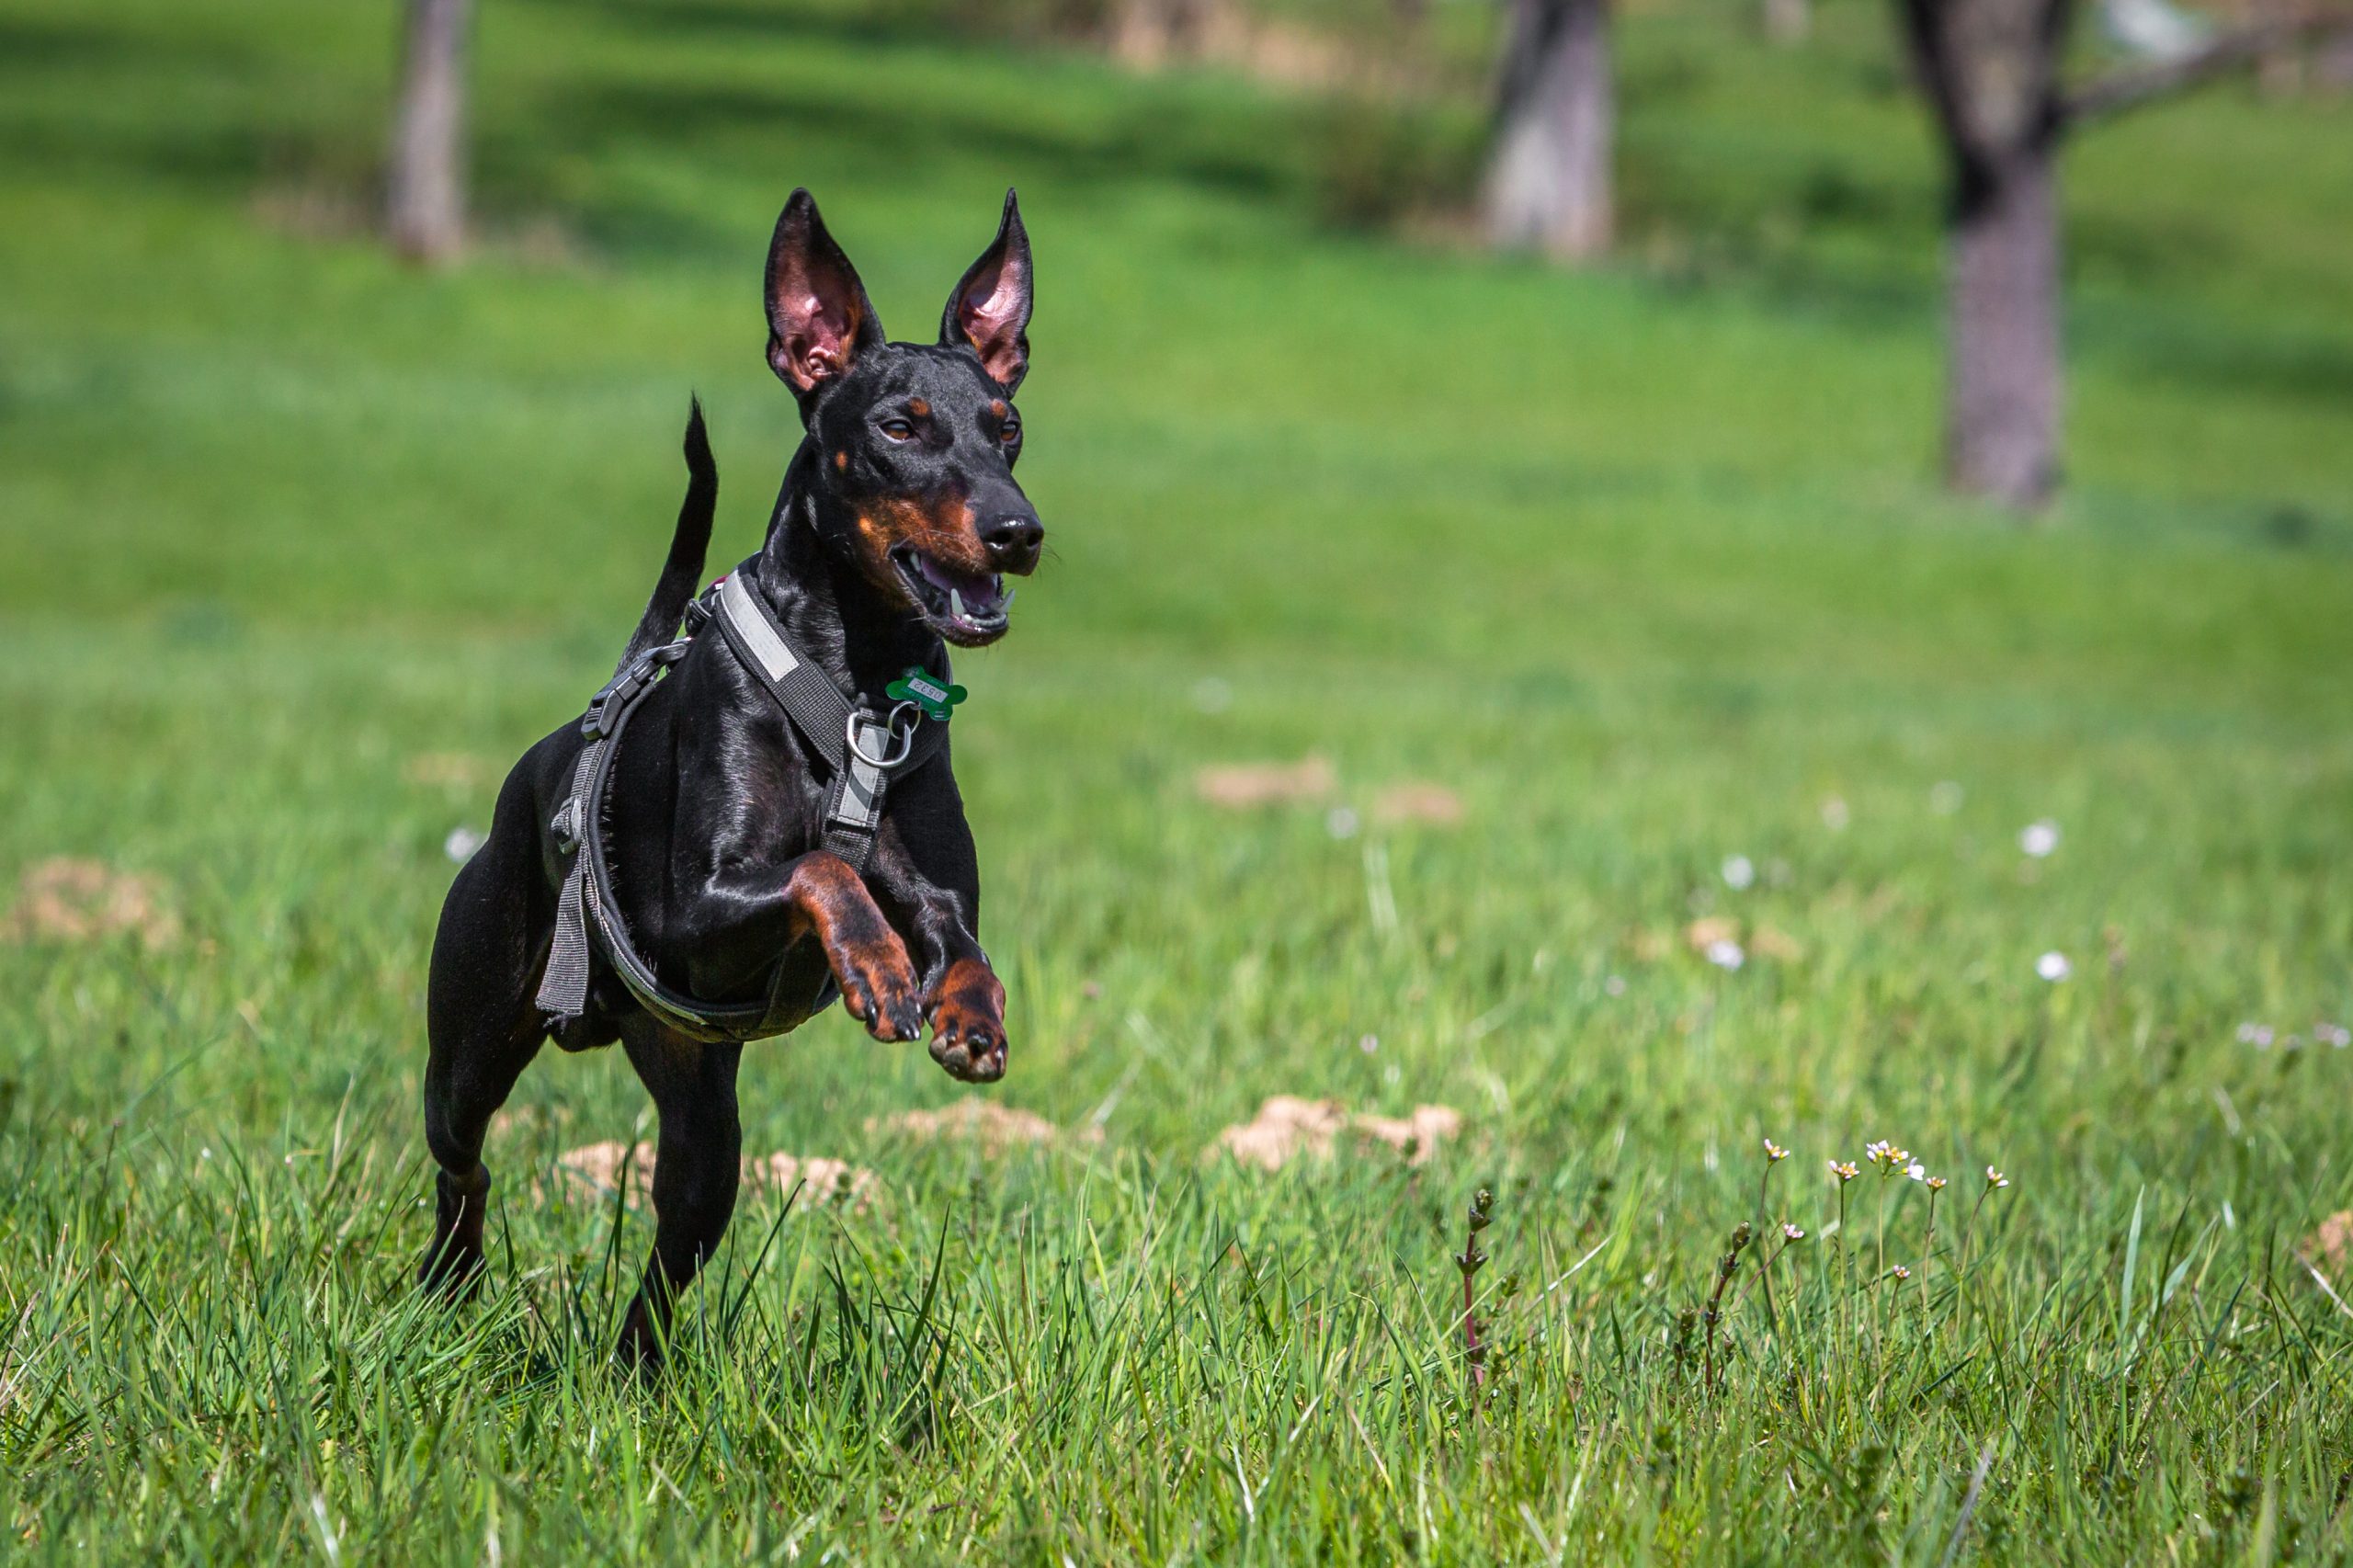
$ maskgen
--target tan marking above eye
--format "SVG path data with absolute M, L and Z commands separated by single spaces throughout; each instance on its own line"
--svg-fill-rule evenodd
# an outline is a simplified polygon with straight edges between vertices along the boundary
M 848 455 L 846 449 L 839 449 L 835 454 L 834 462 L 837 471 L 846 471 L 848 463 Z
M 927 401 L 920 398 L 910 399 L 907 408 L 910 415 L 916 418 L 929 417 L 931 410 Z
M 996 417 L 1000 419 L 1006 417 L 1009 412 L 1008 404 L 1002 399 L 992 401 L 989 406 L 991 413 Z

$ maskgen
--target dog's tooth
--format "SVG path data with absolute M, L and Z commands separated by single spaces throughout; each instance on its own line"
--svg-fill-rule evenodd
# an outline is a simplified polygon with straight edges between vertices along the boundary
M 1002 596 L 1001 609 L 1008 611 L 1018 589 L 1006 589 Z
M 965 619 L 965 610 L 961 593 L 951 585 L 949 593 L 951 614 L 954 619 Z

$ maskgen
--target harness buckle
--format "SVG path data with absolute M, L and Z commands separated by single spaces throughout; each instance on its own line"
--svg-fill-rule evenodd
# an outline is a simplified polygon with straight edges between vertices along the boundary
M 887 737 L 882 756 L 870 756 L 862 746 L 860 737 L 861 722 L 867 716 L 855 710 L 850 714 L 846 723 L 846 740 L 848 750 L 858 761 L 887 774 L 904 765 L 912 754 L 915 730 L 922 717 L 916 703 L 902 700 L 894 706 L 882 722 Z M 891 743 L 897 743 L 896 754 L 890 753 Z M 904 728 L 899 726 L 903 716 L 907 717 Z
M 662 668 L 684 654 L 688 640 L 682 639 L 642 653 L 590 699 L 581 724 L 583 733 L 592 741 L 605 739 L 610 733 L 606 713 L 627 706 L 654 680 Z
M 637 667 L 633 665 L 631 670 L 617 677 L 589 699 L 581 725 L 582 733 L 591 741 L 604 740 L 611 732 L 606 717 L 608 710 L 626 706 L 642 683 L 637 677 Z
M 568 856 L 576 852 L 579 843 L 579 803 L 576 796 L 567 797 L 553 814 L 550 823 L 551 834 L 560 852 Z

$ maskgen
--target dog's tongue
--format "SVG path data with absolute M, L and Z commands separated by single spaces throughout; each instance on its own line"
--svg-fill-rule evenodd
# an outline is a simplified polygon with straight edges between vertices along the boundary
M 985 613 L 996 608 L 1002 596 L 997 578 L 992 575 L 961 573 L 938 563 L 926 555 L 917 554 L 915 562 L 917 569 L 926 580 L 971 610 Z

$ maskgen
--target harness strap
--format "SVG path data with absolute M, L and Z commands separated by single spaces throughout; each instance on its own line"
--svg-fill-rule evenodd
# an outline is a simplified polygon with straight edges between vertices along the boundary
M 741 567 L 721 581 L 716 596 L 717 623 L 726 642 L 837 773 L 847 760 L 846 736 L 851 708 L 830 677 L 801 659 L 745 582 Z
M 597 740 L 583 750 L 577 762 L 572 791 L 560 808 L 552 825 L 559 846 L 571 856 L 571 863 L 560 892 L 550 953 L 535 1002 L 540 1011 L 561 1017 L 574 1017 L 585 1013 L 591 970 L 583 890 L 583 858 L 579 854 L 579 802 L 585 798 L 605 743 Z
M 535 1004 L 555 1020 L 579 1017 L 586 1009 L 596 942 L 636 1000 L 678 1032 L 706 1042 L 742 1041 L 786 1031 L 831 1003 L 832 977 L 823 976 L 810 997 L 785 995 L 788 964 L 780 954 L 764 1002 L 734 1004 L 705 1002 L 666 987 L 635 951 L 609 885 L 602 831 L 603 798 L 619 742 L 629 719 L 667 667 L 685 655 L 701 624 L 714 620 L 727 647 L 761 683 L 825 763 L 830 777 L 823 846 L 864 874 L 870 863 L 890 779 L 926 763 L 947 739 L 944 721 L 905 733 L 850 705 L 828 676 L 798 653 L 780 627 L 743 581 L 741 566 L 691 608 L 686 633 L 633 659 L 591 699 L 581 725 L 589 741 L 578 757 L 573 786 L 551 824 L 558 847 L 572 859 L 559 895 L 550 954 Z
M 946 739 L 945 722 L 926 725 L 910 704 L 881 720 L 851 707 L 829 676 L 796 653 L 783 631 L 751 589 L 741 566 L 719 584 L 712 617 L 729 648 L 767 689 L 812 746 L 823 756 L 830 769 L 824 846 L 863 874 L 870 864 L 888 785 L 894 775 L 923 765 Z M 898 711 L 909 712 L 913 728 L 902 734 L 892 722 Z

